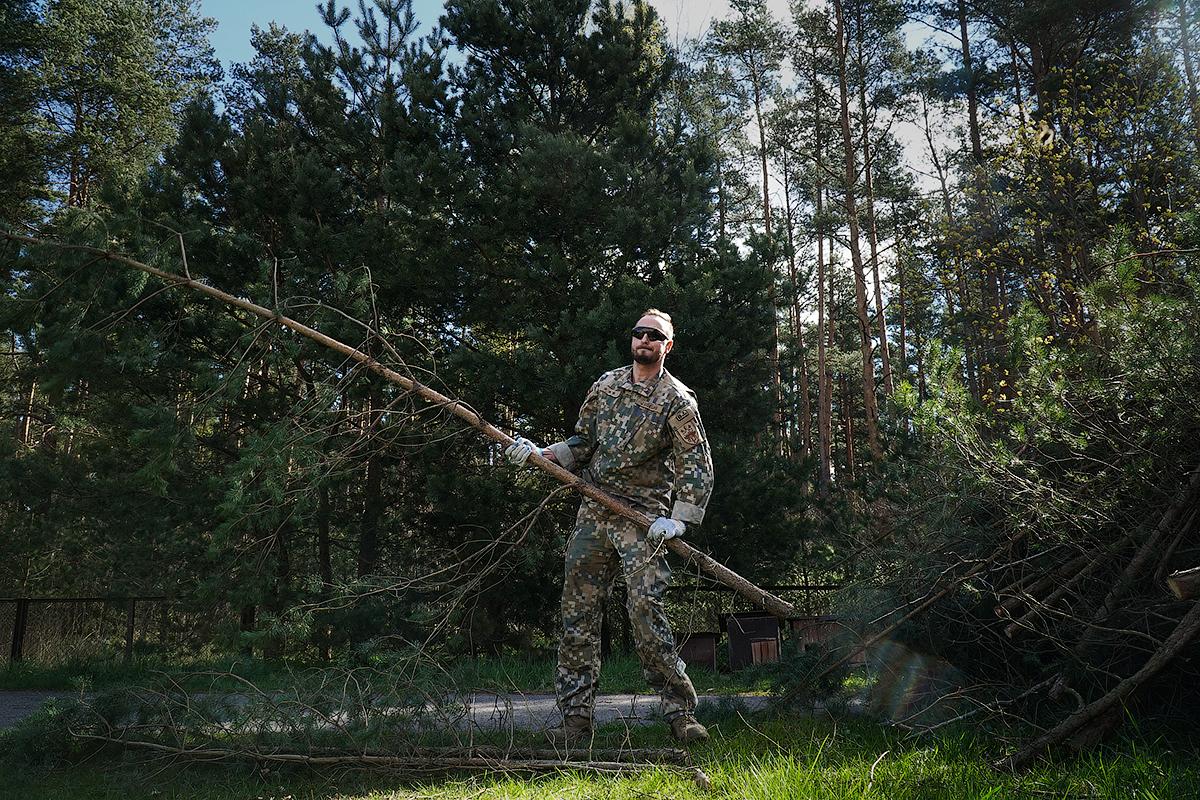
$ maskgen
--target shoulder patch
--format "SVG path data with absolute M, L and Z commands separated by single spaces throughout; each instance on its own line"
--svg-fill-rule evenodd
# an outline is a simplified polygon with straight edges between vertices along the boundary
M 694 402 L 687 402 L 679 406 L 670 416 L 668 421 L 673 435 L 686 449 L 690 449 L 702 443 L 705 437 L 699 414 Z

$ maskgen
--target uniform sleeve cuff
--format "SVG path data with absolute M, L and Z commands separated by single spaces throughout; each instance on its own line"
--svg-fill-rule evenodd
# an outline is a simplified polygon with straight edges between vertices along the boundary
M 569 471 L 573 471 L 576 463 L 574 455 L 569 446 L 566 442 L 560 442 L 547 447 L 553 454 L 560 466 Z
M 705 513 L 704 508 L 694 504 L 679 500 L 674 503 L 671 514 L 671 518 L 679 520 L 689 524 L 698 525 L 702 523 Z

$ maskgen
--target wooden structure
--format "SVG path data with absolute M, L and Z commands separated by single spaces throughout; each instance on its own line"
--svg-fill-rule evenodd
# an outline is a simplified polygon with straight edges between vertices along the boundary
M 679 657 L 689 666 L 700 666 L 708 669 L 715 673 L 717 669 L 717 647 L 720 637 L 720 632 L 698 631 L 690 634 L 681 640 L 679 647 Z
M 729 665 L 731 670 L 737 670 L 753 664 L 768 663 L 778 661 L 780 652 L 780 625 L 777 617 L 768 613 L 760 612 L 744 612 L 724 616 L 723 623 L 728 635 Z

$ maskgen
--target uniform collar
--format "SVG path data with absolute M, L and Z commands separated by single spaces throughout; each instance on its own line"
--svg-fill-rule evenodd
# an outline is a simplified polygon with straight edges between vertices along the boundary
M 664 365 L 658 376 L 642 383 L 638 383 L 633 380 L 633 364 L 626 368 L 625 373 L 620 383 L 621 388 L 627 389 L 646 397 L 650 397 L 662 382 L 669 375 Z

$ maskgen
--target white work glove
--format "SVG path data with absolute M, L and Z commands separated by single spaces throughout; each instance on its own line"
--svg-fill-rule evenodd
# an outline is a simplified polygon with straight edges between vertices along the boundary
M 522 466 L 533 452 L 541 452 L 541 448 L 529 439 L 522 437 L 518 437 L 504 451 L 505 458 L 512 464 L 516 466 Z
M 656 544 L 664 541 L 682 536 L 686 528 L 685 524 L 681 521 L 676 519 L 660 516 L 653 522 L 648 531 L 648 539 L 651 543 Z

